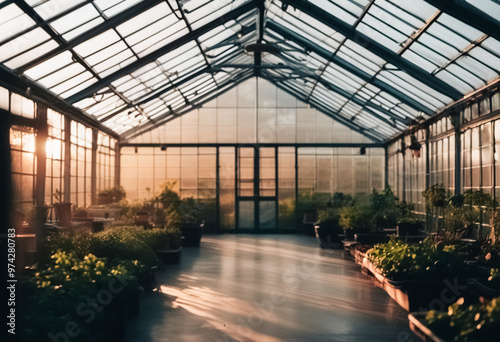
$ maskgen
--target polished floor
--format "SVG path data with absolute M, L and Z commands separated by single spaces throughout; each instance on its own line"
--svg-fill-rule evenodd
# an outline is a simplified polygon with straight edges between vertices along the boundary
M 175 342 L 180 341 L 251 341 L 266 342 L 289 341 L 381 341 L 414 342 L 419 341 L 409 329 L 406 311 L 400 308 L 382 289 L 374 287 L 369 279 L 360 272 L 360 268 L 340 250 L 320 250 L 314 238 L 294 235 L 214 235 L 203 237 L 201 248 L 184 248 L 181 264 L 169 267 L 158 275 L 158 285 L 161 291 L 145 295 L 141 300 L 140 315 L 127 326 L 126 342 L 139 341 Z

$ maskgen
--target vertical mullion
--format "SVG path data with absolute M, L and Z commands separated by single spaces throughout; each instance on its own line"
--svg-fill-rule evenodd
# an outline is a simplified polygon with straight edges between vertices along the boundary
M 238 187 L 239 180 L 239 176 L 238 172 L 239 168 L 239 164 L 238 155 L 239 147 L 235 146 L 234 150 L 235 162 L 234 170 L 235 174 L 234 176 L 235 182 L 235 231 L 239 231 L 239 199 L 238 201 L 239 195 L 239 185 Z
M 220 155 L 219 157 L 220 150 L 218 145 L 216 148 L 216 182 L 215 184 L 216 188 L 215 199 L 216 215 L 215 222 L 216 228 L 215 226 L 215 231 L 218 232 L 220 228 Z
M 274 159 L 275 163 L 275 211 L 276 215 L 275 219 L 276 229 L 280 228 L 279 227 L 279 205 L 278 200 L 279 202 L 279 195 L 278 197 L 279 191 L 279 186 L 278 175 L 279 177 L 278 170 L 278 148 L 276 145 L 274 149 L 275 153 Z

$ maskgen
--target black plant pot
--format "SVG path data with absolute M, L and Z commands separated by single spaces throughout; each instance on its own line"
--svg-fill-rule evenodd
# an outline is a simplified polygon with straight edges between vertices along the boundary
M 343 230 L 337 227 L 327 227 L 320 225 L 316 225 L 314 226 L 316 238 L 321 248 L 340 248 L 342 245 L 340 237 L 339 239 L 339 234 L 342 234 Z
M 397 228 L 398 236 L 401 237 L 412 236 L 416 236 L 420 235 L 420 232 L 423 226 L 423 222 L 402 222 L 398 224 Z
M 199 247 L 200 245 L 203 232 L 203 224 L 199 225 L 185 225 L 181 226 L 182 235 L 184 238 L 183 242 L 183 246 L 190 247 Z

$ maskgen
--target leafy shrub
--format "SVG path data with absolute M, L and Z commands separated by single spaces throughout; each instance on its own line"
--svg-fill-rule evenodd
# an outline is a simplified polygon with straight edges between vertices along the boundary
M 339 227 L 339 224 L 340 216 L 335 208 L 325 208 L 327 209 L 319 210 L 318 213 L 318 222 L 322 227 L 327 228 L 335 228 Z
M 427 313 L 426 320 L 430 327 L 436 335 L 446 340 L 455 341 L 497 341 L 498 335 L 498 328 L 500 325 L 500 296 L 489 301 L 483 301 L 470 305 L 464 304 L 464 298 L 461 298 L 449 307 L 447 312 L 439 312 L 432 310 Z
M 386 277 L 391 280 L 414 280 L 418 279 L 433 280 L 438 280 L 462 275 L 466 269 L 463 261 L 455 250 L 453 246 L 445 246 L 441 249 L 436 248 L 436 246 L 426 242 L 418 244 L 410 244 L 399 241 L 395 239 L 391 239 L 388 243 L 378 244 L 366 254 L 368 258 L 382 273 Z
M 138 290 L 137 280 L 134 275 L 141 266 L 139 262 L 131 262 L 114 266 L 110 266 L 106 259 L 89 254 L 81 258 L 74 252 L 58 251 L 51 256 L 50 261 L 47 265 L 40 265 L 35 275 L 24 283 L 20 283 L 20 290 L 19 312 L 23 312 L 20 318 L 20 326 L 24 327 L 20 332 L 22 341 L 53 341 L 49 334 L 55 335 L 65 331 L 68 322 L 75 322 L 74 330 L 79 332 L 71 341 L 88 341 L 97 333 L 101 331 L 104 323 L 110 320 L 113 314 L 115 299 L 106 298 L 106 304 L 100 305 L 95 302 L 101 290 L 107 290 L 112 282 L 121 284 L 116 289 L 115 295 L 125 297 Z M 83 310 L 89 314 L 82 314 Z M 93 304 L 88 300 L 94 300 Z

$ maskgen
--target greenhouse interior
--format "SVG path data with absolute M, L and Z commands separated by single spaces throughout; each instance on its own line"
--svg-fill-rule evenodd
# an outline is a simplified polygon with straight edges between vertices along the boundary
M 500 341 L 500 3 L 496 0 L 147 0 L 0 0 L 0 140 L 2 204 L 1 213 L 3 341 L 124 341 L 489 341 Z

